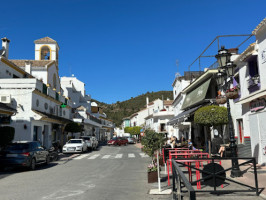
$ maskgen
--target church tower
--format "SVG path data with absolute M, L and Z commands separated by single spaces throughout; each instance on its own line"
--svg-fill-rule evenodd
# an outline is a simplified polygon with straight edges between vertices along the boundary
M 35 60 L 54 60 L 58 62 L 58 55 L 59 47 L 56 41 L 49 37 L 45 37 L 34 41 L 35 45 Z

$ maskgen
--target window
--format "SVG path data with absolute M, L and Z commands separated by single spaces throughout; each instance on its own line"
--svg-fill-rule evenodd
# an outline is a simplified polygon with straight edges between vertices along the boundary
M 253 56 L 248 60 L 248 64 L 249 74 L 251 77 L 258 76 L 259 74 L 257 59 L 257 56 Z
M 48 108 L 48 104 L 46 102 L 44 105 L 45 110 L 49 109 Z
M 37 108 L 39 105 L 39 100 L 37 98 L 36 103 Z
M 50 60 L 50 48 L 47 46 L 43 46 L 41 49 L 41 60 Z

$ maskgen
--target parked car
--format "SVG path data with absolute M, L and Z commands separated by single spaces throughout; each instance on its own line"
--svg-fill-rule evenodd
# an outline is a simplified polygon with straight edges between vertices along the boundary
M 115 137 L 113 138 L 107 142 L 108 146 L 112 145 L 116 146 L 120 145 L 118 146 L 123 145 L 127 145 L 128 144 L 128 140 L 126 138 L 120 137 Z
M 82 139 L 70 139 L 63 147 L 63 153 L 75 153 L 79 152 L 83 153 L 83 152 L 87 151 L 87 143 Z
M 27 167 L 31 169 L 32 170 L 34 170 L 36 165 L 38 164 L 42 164 L 44 163 L 49 164 L 50 161 L 49 156 L 49 152 L 45 149 L 43 148 L 39 142 L 35 141 L 21 141 L 19 142 L 15 142 L 8 145 L 0 152 L 0 164 L 4 166 L 4 167 L 8 166 L 21 167 Z
M 136 139 L 132 137 L 128 137 L 127 140 L 128 140 L 128 144 L 135 144 L 136 143 Z
M 95 150 L 98 148 L 98 139 L 97 141 L 96 137 L 92 136 L 80 136 L 80 139 L 82 139 L 86 142 L 87 146 L 88 149 Z

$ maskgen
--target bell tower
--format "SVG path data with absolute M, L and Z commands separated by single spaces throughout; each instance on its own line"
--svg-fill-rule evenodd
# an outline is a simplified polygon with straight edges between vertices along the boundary
M 45 37 L 34 41 L 35 45 L 35 60 L 54 60 L 58 62 L 58 55 L 59 47 L 56 41 L 49 37 Z

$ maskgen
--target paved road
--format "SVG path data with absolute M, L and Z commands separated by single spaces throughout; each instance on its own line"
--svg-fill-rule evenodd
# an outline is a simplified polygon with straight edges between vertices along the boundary
M 161 199 L 171 199 L 171 195 L 162 196 L 148 195 L 149 189 L 156 187 L 156 184 L 147 184 L 147 175 L 146 168 L 151 159 L 146 157 L 139 149 L 132 145 L 127 146 L 115 147 L 102 146 L 99 150 L 79 155 L 70 155 L 55 163 L 51 163 L 48 167 L 42 166 L 38 167 L 35 171 L 26 171 L 18 170 L 5 172 L 0 175 L 0 200 L 54 200 L 58 199 L 71 200 L 99 200 L 112 199 L 116 200 Z

